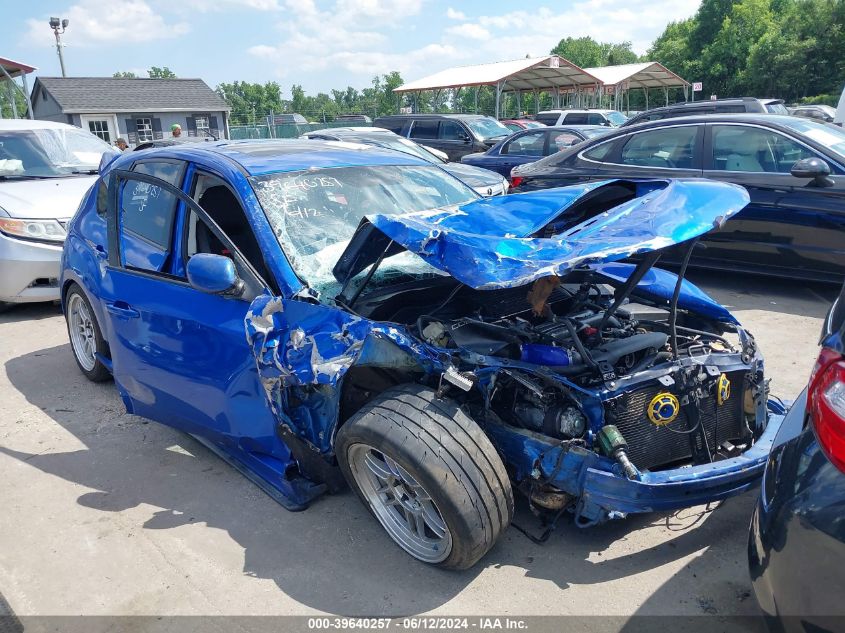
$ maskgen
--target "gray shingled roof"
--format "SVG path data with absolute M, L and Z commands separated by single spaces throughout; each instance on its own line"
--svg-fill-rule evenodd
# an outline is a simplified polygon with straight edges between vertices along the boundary
M 39 84 L 58 102 L 64 113 L 115 112 L 210 111 L 231 110 L 227 103 L 201 79 L 136 79 L 97 77 L 38 77 L 34 92 Z

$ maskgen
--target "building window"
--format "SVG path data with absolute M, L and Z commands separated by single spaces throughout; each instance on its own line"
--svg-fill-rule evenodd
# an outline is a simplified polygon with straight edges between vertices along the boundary
M 196 128 L 196 132 L 198 137 L 206 137 L 210 135 L 209 115 L 195 115 L 194 117 Z
M 88 123 L 89 127 L 89 131 L 99 137 L 107 143 L 111 143 L 111 138 L 108 123 L 106 120 L 90 120 Z
M 151 118 L 136 118 L 136 127 L 139 143 L 153 140 L 153 135 L 152 122 Z

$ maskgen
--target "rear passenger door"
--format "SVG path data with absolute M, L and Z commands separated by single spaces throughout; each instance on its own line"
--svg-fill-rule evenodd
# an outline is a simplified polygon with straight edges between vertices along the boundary
M 583 173 L 591 173 L 587 180 L 594 180 L 606 178 L 681 178 L 700 177 L 702 173 L 701 162 L 701 148 L 704 125 L 689 125 L 664 126 L 634 133 L 609 141 L 612 145 L 601 144 L 581 155 L 580 166 Z M 594 162 L 598 154 L 600 162 Z M 599 148 L 610 151 L 598 152 Z
M 436 119 L 423 119 L 421 120 L 414 120 L 410 123 L 409 138 L 417 143 L 443 151 L 445 151 L 438 137 L 439 131 L 439 121 Z
M 445 119 L 440 121 L 438 137 L 439 145 L 436 147 L 448 155 L 450 161 L 457 161 L 472 150 L 472 139 L 462 124 L 454 120 Z
M 546 155 L 549 135 L 549 131 L 539 128 L 516 136 L 504 143 L 499 153 L 499 159 L 487 167 L 496 171 L 508 179 L 514 166 L 536 161 Z

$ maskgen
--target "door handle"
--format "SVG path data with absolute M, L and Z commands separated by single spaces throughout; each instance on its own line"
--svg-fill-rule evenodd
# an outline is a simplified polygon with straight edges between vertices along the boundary
M 132 318 L 137 318 L 140 316 L 140 312 L 136 310 L 123 301 L 114 301 L 116 302 L 107 303 L 106 308 L 108 312 L 118 317 L 127 319 Z

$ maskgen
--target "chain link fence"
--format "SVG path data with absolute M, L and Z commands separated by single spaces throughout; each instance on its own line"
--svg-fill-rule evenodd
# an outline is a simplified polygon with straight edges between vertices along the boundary
M 370 127 L 373 123 L 362 121 L 334 121 L 332 122 L 317 122 L 302 124 L 281 124 L 275 125 L 256 123 L 257 124 L 234 125 L 230 123 L 229 128 L 230 140 L 250 139 L 296 138 L 307 132 L 330 128 L 355 126 L 360 127 Z

